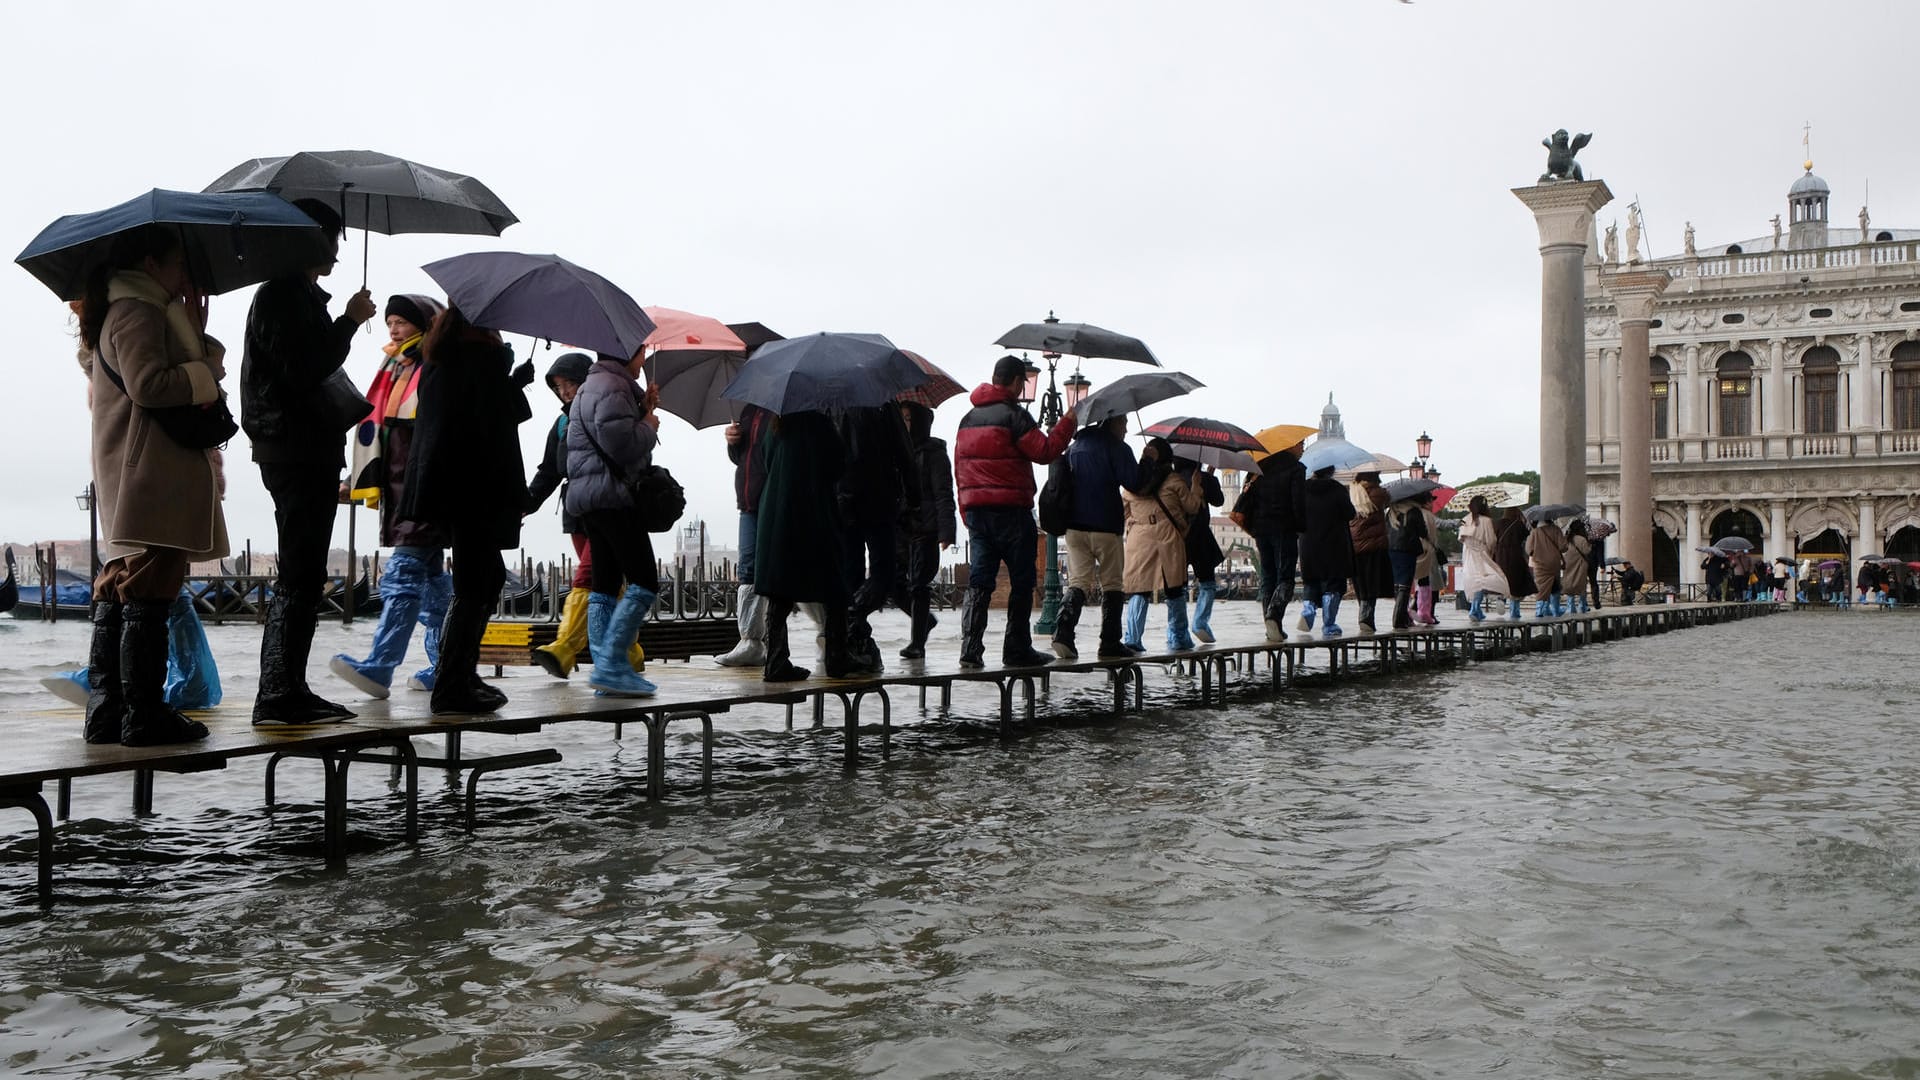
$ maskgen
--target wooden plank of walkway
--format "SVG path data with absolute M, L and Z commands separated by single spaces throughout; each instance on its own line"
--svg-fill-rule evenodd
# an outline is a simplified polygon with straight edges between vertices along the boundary
M 426 693 L 400 693 L 384 701 L 354 703 L 357 718 L 335 725 L 256 728 L 250 724 L 250 703 L 236 703 L 193 713 L 210 727 L 210 738 L 194 744 L 140 748 L 88 745 L 80 739 L 80 709 L 52 708 L 7 716 L 10 754 L 0 773 L 0 805 L 30 809 L 40 824 L 42 897 L 50 895 L 51 826 L 39 788 L 49 781 L 65 785 L 74 778 L 116 773 L 134 773 L 134 812 L 151 813 L 154 774 L 218 770 L 235 758 L 269 758 L 267 781 L 270 806 L 274 763 L 287 756 L 318 758 L 326 769 L 326 848 L 330 859 L 344 855 L 347 766 L 356 761 L 383 761 L 407 772 L 407 836 L 414 837 L 417 765 L 469 770 L 468 818 L 478 774 L 491 769 L 559 761 L 557 751 L 459 759 L 457 742 L 464 733 L 526 734 L 558 722 L 641 723 L 648 731 L 647 796 L 655 800 L 664 793 L 665 733 L 672 721 L 701 720 L 703 780 L 712 777 L 712 717 L 742 706 L 787 706 L 811 705 L 815 725 L 823 723 L 827 697 L 842 703 L 848 766 L 857 765 L 860 711 L 869 698 L 881 702 L 881 753 L 890 747 L 891 688 L 938 689 L 946 706 L 956 683 L 991 683 L 998 690 L 1002 733 L 1013 725 L 1017 691 L 1027 720 L 1034 719 L 1036 687 L 1059 675 L 1092 675 L 1109 681 L 1115 715 L 1125 712 L 1130 688 L 1136 710 L 1145 705 L 1144 668 L 1171 665 L 1199 675 L 1201 704 L 1225 704 L 1231 670 L 1242 671 L 1250 682 L 1258 659 L 1266 658 L 1275 689 L 1290 682 L 1316 656 L 1331 677 L 1350 672 L 1362 652 L 1374 655 L 1389 674 L 1403 661 L 1443 657 L 1465 661 L 1576 645 L 1773 612 L 1772 604 L 1693 604 L 1624 608 L 1539 620 L 1499 620 L 1331 639 L 1294 635 L 1284 642 L 1219 643 L 1184 652 L 1151 652 L 1130 659 L 1084 659 L 1029 668 L 964 668 L 951 656 L 901 663 L 874 677 L 767 684 L 756 671 L 693 665 L 654 665 L 648 673 L 661 690 L 651 699 L 594 696 L 583 680 L 512 679 L 509 703 L 496 714 L 434 717 Z M 417 758 L 411 739 L 424 736 L 448 736 L 446 759 Z

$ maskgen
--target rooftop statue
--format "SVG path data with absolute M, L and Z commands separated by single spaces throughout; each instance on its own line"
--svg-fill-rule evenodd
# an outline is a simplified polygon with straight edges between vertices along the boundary
M 1590 133 L 1578 134 L 1570 139 L 1567 129 L 1560 129 L 1547 139 L 1542 139 L 1542 145 L 1549 150 L 1547 172 L 1540 177 L 1540 183 L 1566 180 L 1583 181 L 1584 176 L 1579 165 L 1575 160 L 1575 155 L 1591 141 Z

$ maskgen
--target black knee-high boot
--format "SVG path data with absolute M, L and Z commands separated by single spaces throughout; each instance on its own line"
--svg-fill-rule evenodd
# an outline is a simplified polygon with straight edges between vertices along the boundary
M 135 601 L 123 605 L 119 668 L 124 706 L 120 742 L 128 746 L 163 745 L 190 742 L 206 738 L 209 731 L 204 725 L 181 714 L 165 703 L 164 692 L 169 644 L 167 625 L 169 602 Z
M 94 744 L 116 744 L 121 741 L 124 710 L 120 671 L 120 660 L 122 629 L 122 605 L 116 601 L 95 601 L 92 613 L 93 632 L 90 644 L 88 664 L 89 695 L 84 726 L 84 741 Z
M 791 661 L 788 622 L 794 611 L 794 604 L 786 601 L 771 601 L 768 610 L 765 641 L 766 659 L 763 669 L 763 682 L 783 682 L 804 680 L 811 674 L 809 669 L 796 666 Z
M 1056 617 L 1056 627 L 1052 642 L 1052 649 L 1058 657 L 1069 660 L 1077 660 L 1078 654 L 1075 639 L 1076 628 L 1087 600 L 1086 592 L 1077 588 L 1070 588 L 1063 599 Z

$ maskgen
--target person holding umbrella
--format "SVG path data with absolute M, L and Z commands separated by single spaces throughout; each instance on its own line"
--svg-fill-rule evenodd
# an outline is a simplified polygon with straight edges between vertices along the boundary
M 1101 625 L 1097 656 L 1105 660 L 1133 656 L 1133 650 L 1125 645 L 1121 618 L 1129 602 L 1123 583 L 1125 559 L 1124 535 L 1126 510 L 1120 492 L 1138 487 L 1140 467 L 1131 448 L 1126 443 L 1127 417 L 1123 414 L 1083 428 L 1075 434 L 1065 457 L 1072 477 L 1072 503 L 1065 534 L 1069 579 L 1056 622 L 1052 650 L 1064 660 L 1079 659 L 1075 635 L 1083 609 L 1097 588 L 1101 597 Z
M 1470 498 L 1468 516 L 1461 524 L 1462 568 L 1458 588 L 1470 598 L 1468 613 L 1469 620 L 1476 623 L 1486 620 L 1485 601 L 1489 592 L 1505 592 L 1508 586 L 1496 554 L 1497 529 L 1484 495 L 1475 495 Z
M 1534 576 L 1527 553 L 1528 529 L 1522 511 L 1516 507 L 1508 507 L 1497 531 L 1495 554 L 1506 583 L 1505 591 L 1509 602 L 1509 621 L 1519 621 L 1522 617 L 1522 603 L 1525 597 L 1532 594 L 1535 588 Z
M 218 558 L 229 552 L 215 450 L 190 448 L 176 441 L 151 410 L 218 401 L 225 349 L 205 332 L 183 300 L 194 289 L 183 243 L 173 228 L 148 223 L 118 234 L 89 276 L 79 309 L 79 336 L 90 381 L 91 461 L 106 561 L 94 583 L 93 638 L 89 656 L 90 689 L 84 733 L 87 742 L 142 746 L 190 742 L 205 738 L 209 729 L 168 706 L 163 696 L 169 650 L 167 615 L 193 560 Z
M 337 507 L 340 471 L 346 463 L 344 431 L 360 419 L 332 414 L 322 386 L 338 372 L 351 349 L 354 333 L 376 313 L 370 294 L 363 288 L 348 299 L 344 314 L 336 318 L 328 313 L 329 296 L 317 282 L 335 268 L 342 219 L 324 203 L 306 198 L 294 204 L 323 228 L 328 256 L 305 274 L 268 280 L 256 293 L 248 315 L 241 378 L 242 425 L 252 444 L 252 457 L 274 502 L 278 549 L 278 571 L 261 641 L 259 686 L 252 717 L 255 725 L 334 723 L 355 715 L 349 710 L 320 698 L 307 686 L 306 673 Z
M 1310 632 L 1316 615 L 1323 614 L 1323 633 L 1326 638 L 1340 637 L 1343 632 L 1337 623 L 1337 615 L 1354 563 L 1350 525 L 1357 512 L 1347 489 L 1334 479 L 1335 466 L 1326 465 L 1316 469 L 1303 487 L 1303 528 L 1300 540 L 1300 569 L 1307 596 L 1302 606 L 1298 629 Z
M 1564 562 L 1567 543 L 1565 535 L 1551 517 L 1543 515 L 1535 524 L 1526 542 L 1525 549 L 1532 572 L 1534 590 L 1537 594 L 1536 619 L 1566 614 L 1560 583 L 1560 573 Z
M 1645 575 L 1629 561 L 1623 559 L 1614 571 L 1621 591 L 1621 602 L 1623 606 L 1631 606 L 1645 583 Z
M 754 588 L 757 565 L 757 510 L 766 475 L 765 440 L 776 415 L 758 406 L 743 403 L 738 419 L 728 424 L 724 435 L 730 461 L 734 464 L 734 490 L 738 515 L 737 611 L 736 618 L 740 640 L 732 650 L 716 658 L 717 665 L 727 667 L 762 667 L 766 666 L 767 602 Z
M 1147 607 L 1157 594 L 1164 594 L 1167 611 L 1166 646 L 1171 653 L 1195 648 L 1188 622 L 1185 593 L 1188 559 L 1185 542 L 1192 521 L 1205 503 L 1201 486 L 1189 482 L 1176 468 L 1171 444 L 1159 437 L 1151 439 L 1142 453 L 1138 490 L 1122 489 L 1125 510 L 1125 563 L 1122 584 L 1129 596 L 1123 643 L 1132 651 L 1144 651 L 1142 644 Z
M 848 649 L 853 662 L 846 675 L 878 674 L 884 666 L 870 626 L 871 615 L 883 607 L 895 584 L 895 528 L 902 511 L 917 512 L 921 501 L 920 484 L 901 411 L 890 404 L 843 409 L 835 415 L 847 453 L 847 466 L 838 491 L 842 520 L 850 533 L 845 565 L 850 594 L 848 608 Z
M 1702 562 L 1702 566 L 1708 599 L 1712 601 L 1725 601 L 1730 564 L 1726 555 L 1717 549 L 1708 549 L 1707 556 Z
M 1283 629 L 1284 611 L 1293 598 L 1299 553 L 1299 537 L 1304 528 L 1306 471 L 1300 461 L 1305 442 L 1298 442 L 1257 460 L 1262 474 L 1248 481 L 1233 508 L 1232 518 L 1253 536 L 1260 562 L 1259 597 L 1269 643 L 1287 639 Z
M 1588 527 L 1583 519 L 1575 518 L 1568 526 L 1565 536 L 1565 546 L 1560 579 L 1561 602 L 1576 613 L 1588 612 L 1588 585 L 1591 572 L 1592 545 L 1588 535 Z
M 505 704 L 507 695 L 481 681 L 477 671 L 480 644 L 506 576 L 500 550 L 519 546 L 524 470 L 516 428 L 532 415 L 522 389 L 532 378 L 530 363 L 514 369 L 511 352 L 497 332 L 472 325 L 458 307 L 451 306 L 436 318 L 426 336 L 419 388 L 419 411 L 398 514 L 445 529 L 450 543 L 453 595 L 447 612 L 430 701 L 435 715 L 493 712 Z M 625 663 L 625 647 L 620 648 L 617 661 Z
M 1366 470 L 1357 474 L 1347 490 L 1356 513 L 1349 524 L 1353 554 L 1352 581 L 1359 608 L 1358 626 L 1361 633 L 1370 634 L 1375 631 L 1375 615 L 1377 600 L 1394 594 L 1395 578 L 1389 554 L 1386 515 L 1389 499 L 1380 482 L 1381 476 L 1378 471 Z
M 1392 629 L 1409 630 L 1413 628 L 1412 595 L 1417 571 L 1430 539 L 1425 519 L 1414 498 L 1392 502 L 1386 509 L 1387 549 L 1392 575 L 1394 603 L 1392 614 Z
M 408 678 L 410 688 L 431 691 L 451 589 L 451 579 L 444 567 L 444 551 L 449 541 L 445 530 L 399 514 L 418 415 L 424 337 L 427 329 L 444 307 L 425 295 L 401 294 L 389 297 L 383 314 L 389 337 L 383 361 L 367 393 L 371 408 L 356 434 L 349 495 L 379 511 L 379 542 L 392 550 L 379 581 L 382 603 L 370 651 L 364 662 L 341 652 L 330 659 L 329 668 L 340 679 L 376 700 L 387 698 L 397 666 L 404 660 L 416 621 L 423 626 L 428 666 Z
M 812 672 L 791 662 L 788 622 L 798 604 L 823 604 L 826 672 L 830 678 L 850 673 L 846 609 L 849 596 L 845 531 L 839 520 L 838 490 L 846 469 L 846 451 L 839 428 L 824 412 L 799 409 L 772 417 L 765 442 L 766 474 L 757 508 L 755 591 L 768 602 L 763 681 L 773 683 L 806 680 Z
M 1211 465 L 1202 470 L 1197 460 L 1177 456 L 1174 469 L 1189 487 L 1197 489 L 1204 498 L 1191 518 L 1185 541 L 1185 554 L 1196 584 L 1191 623 L 1191 634 L 1199 642 L 1212 644 L 1215 639 L 1209 624 L 1217 593 L 1216 569 L 1226 559 L 1211 528 L 1208 506 L 1224 506 L 1224 492 Z
M 969 529 L 970 583 L 962 608 L 961 666 L 984 667 L 984 639 L 990 603 L 1001 563 L 1007 566 L 1010 588 L 1002 659 L 1007 666 L 1039 666 L 1051 659 L 1032 648 L 1029 620 L 1033 600 L 1038 533 L 1032 510 L 1036 488 L 1032 466 L 1049 464 L 1065 452 L 1076 426 L 1076 409 L 1068 409 L 1050 432 L 1043 432 L 1028 411 L 1019 404 L 1019 392 L 1026 376 L 1026 363 L 1009 354 L 996 361 L 990 381 L 976 388 L 969 397 L 973 407 L 961 420 L 954 450 L 959 509 Z
M 1422 499 L 1416 500 L 1416 507 L 1422 517 L 1426 531 L 1422 553 L 1416 567 L 1415 604 L 1414 622 L 1424 626 L 1436 626 L 1439 622 L 1434 613 L 1435 595 L 1446 586 L 1447 554 L 1441 542 L 1439 519 L 1433 508 L 1443 505 L 1440 493 L 1430 492 Z

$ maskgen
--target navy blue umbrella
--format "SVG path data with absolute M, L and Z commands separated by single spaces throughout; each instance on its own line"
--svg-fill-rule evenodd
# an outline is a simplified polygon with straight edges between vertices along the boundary
M 189 193 L 157 189 L 106 210 L 60 217 L 42 231 L 14 260 L 64 300 L 82 299 L 88 274 L 105 259 L 116 236 L 144 225 L 161 224 L 179 230 L 195 287 L 204 294 L 218 294 L 277 277 L 309 271 L 330 258 L 323 232 L 311 219 L 280 197 L 269 193 Z
M 628 360 L 638 354 L 655 325 L 634 299 L 603 277 L 555 255 L 508 252 L 482 252 L 453 256 L 421 267 L 445 291 L 448 298 L 475 326 L 548 339 Z
M 768 343 L 760 347 L 721 393 L 722 398 L 750 403 L 779 414 L 884 405 L 902 392 L 923 384 L 930 377 L 914 360 L 885 337 L 874 333 L 822 333 Z

